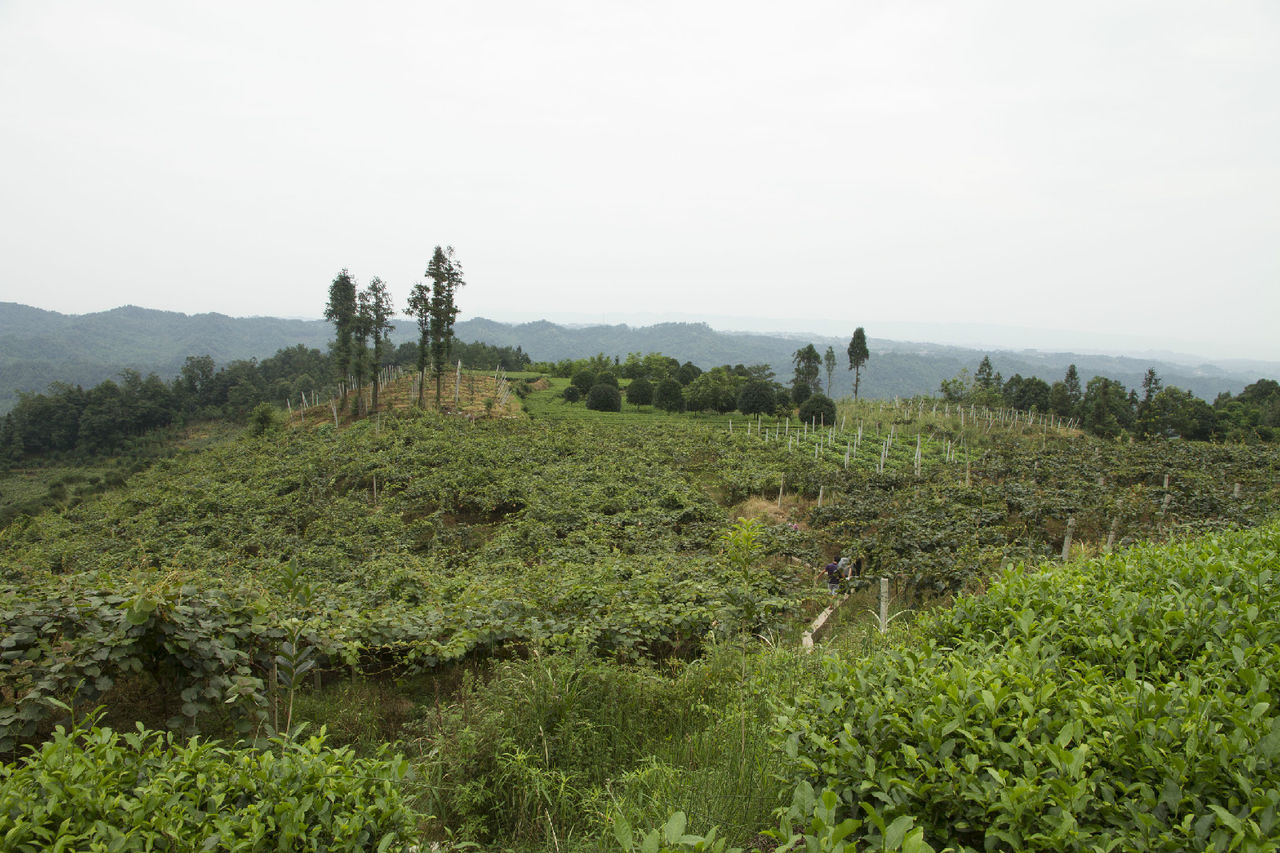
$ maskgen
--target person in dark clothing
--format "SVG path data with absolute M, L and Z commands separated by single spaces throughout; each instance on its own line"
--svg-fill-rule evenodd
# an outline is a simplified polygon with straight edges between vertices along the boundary
M 841 579 L 841 570 L 839 560 L 839 555 L 837 555 L 837 559 L 827 564 L 825 568 L 827 579 L 829 594 L 833 595 L 837 594 Z

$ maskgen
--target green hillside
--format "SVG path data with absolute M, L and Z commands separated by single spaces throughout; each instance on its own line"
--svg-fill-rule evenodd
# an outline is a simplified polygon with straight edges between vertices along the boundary
M 383 789 L 387 832 L 442 844 L 464 841 L 489 848 L 615 850 L 610 827 L 640 846 L 646 830 L 682 810 L 698 834 L 714 826 L 739 846 L 776 821 L 771 812 L 800 792 L 793 825 L 817 835 L 846 819 L 870 843 L 887 830 L 923 843 L 983 844 L 969 816 L 941 835 L 950 789 L 926 778 L 863 809 L 853 792 L 881 782 L 838 733 L 879 726 L 889 701 L 855 705 L 863 657 L 890 691 L 950 696 L 930 680 L 947 669 L 945 615 L 914 626 L 908 619 L 1003 577 L 1011 565 L 1131 548 L 1149 540 L 1254 526 L 1273 516 L 1280 501 L 1280 456 L 1274 448 L 1164 441 L 1122 445 L 1021 418 L 876 402 L 842 405 L 837 425 L 812 429 L 793 420 L 685 416 L 538 418 L 435 415 L 407 407 L 409 385 L 401 381 L 396 409 L 335 427 L 327 409 L 171 456 L 114 487 L 0 530 L 0 608 L 9 631 L 1 644 L 0 802 L 54 759 L 23 764 L 24 744 L 51 743 L 52 728 L 104 706 L 95 723 L 131 732 L 135 724 L 222 739 L 230 751 L 207 760 L 255 765 L 260 750 L 288 752 L 300 723 L 328 726 L 329 740 L 296 759 L 322 777 L 335 746 L 384 762 L 381 746 L 397 741 L 411 772 Z M 1098 674 L 1126 674 L 1135 655 L 1157 692 L 1184 648 L 1253 650 L 1260 642 L 1206 605 L 1135 622 L 1133 600 L 1160 580 L 1122 580 L 1159 571 L 1161 551 L 1133 565 L 1114 555 L 1097 564 L 1113 584 L 1046 573 L 1031 576 L 1058 621 L 1088 615 L 1094 627 L 1065 634 L 1098 638 L 1100 623 L 1132 648 L 1118 664 L 1089 657 Z M 1233 799 L 1213 775 L 1169 813 L 1194 818 L 1150 836 L 1214 841 L 1222 807 L 1247 836 L 1266 792 Z M 865 573 L 844 583 L 851 596 L 827 642 L 840 656 L 828 664 L 798 651 L 800 629 L 831 599 L 814 573 L 838 552 L 853 557 Z M 1001 793 L 988 771 L 1056 809 L 1070 792 L 975 749 L 976 766 L 951 746 L 956 771 L 973 774 L 973 809 L 992 810 Z M 985 630 L 1062 632 L 1022 593 L 989 592 L 994 608 L 1027 599 L 1007 620 L 964 598 L 965 642 L 987 642 Z M 975 651 L 964 666 L 993 668 L 968 677 L 1002 703 L 1027 677 Z M 874 607 L 868 576 L 889 577 L 895 630 L 887 641 L 861 613 Z M 1122 827 L 1148 795 L 1107 782 L 1119 809 L 1098 827 Z M 1094 728 L 1055 745 L 1068 753 L 1127 723 L 1103 707 Z M 114 754 L 106 734 L 87 759 L 68 742 L 55 753 L 83 768 Z M 1190 593 L 1206 556 L 1179 556 L 1178 583 Z M 999 728 L 1013 750 L 1078 762 Z M 1110 780 L 1129 757 L 1088 765 L 1087 779 Z M 1035 665 L 1038 680 L 1060 670 L 1075 646 Z M 996 826 L 1031 846 L 1029 824 L 1015 816 Z M 803 791 L 837 785 L 836 802 L 806 802 Z M 1267 570 L 1257 545 L 1229 565 Z M 915 772 L 904 750 L 874 759 L 905 762 L 892 773 Z M 1208 556 L 1233 547 L 1231 537 L 1207 540 Z M 287 813 L 307 824 L 305 795 Z M 396 761 L 367 771 L 391 781 Z M 173 748 L 155 753 L 154 762 L 180 759 Z M 917 753 L 934 737 L 922 727 Z

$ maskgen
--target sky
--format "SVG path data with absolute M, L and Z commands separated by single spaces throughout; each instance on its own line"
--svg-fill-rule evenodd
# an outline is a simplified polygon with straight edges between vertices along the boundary
M 462 2 L 119 2 L 0 0 L 0 299 L 78 315 L 128 304 L 189 313 L 321 317 L 330 280 L 345 267 L 363 284 L 379 275 L 402 305 L 437 245 L 454 245 L 468 284 L 457 294 L 462 318 L 634 323 L 705 319 L 717 328 L 850 334 L 859 325 L 873 338 L 904 328 L 943 343 L 967 336 L 1057 349 L 1068 343 L 1280 360 L 1280 3 L 1236 2 L 775 2 L 466 0 Z

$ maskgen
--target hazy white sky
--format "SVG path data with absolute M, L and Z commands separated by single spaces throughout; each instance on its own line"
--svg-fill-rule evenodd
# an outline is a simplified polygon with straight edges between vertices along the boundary
M 744 317 L 738 328 L 786 327 L 835 333 L 900 323 L 976 323 L 1134 336 L 1171 350 L 1280 359 L 1280 3 L 1262 2 L 696 2 L 174 2 L 0 1 L 0 298 L 74 314 L 131 304 L 181 311 L 319 317 L 334 273 L 347 266 L 362 283 L 378 274 L 402 303 L 438 243 L 455 245 L 469 284 L 459 295 L 463 319 Z

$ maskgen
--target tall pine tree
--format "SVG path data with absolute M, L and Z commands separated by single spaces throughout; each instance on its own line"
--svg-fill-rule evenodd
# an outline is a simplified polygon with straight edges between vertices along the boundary
M 869 359 L 869 353 L 865 331 L 863 327 L 857 327 L 852 336 L 847 351 L 849 362 L 849 369 L 855 371 L 855 376 L 853 389 L 855 402 L 857 400 L 860 382 L 860 371 Z
M 392 327 L 390 319 L 394 314 L 393 302 L 385 284 L 380 278 L 375 276 L 370 282 L 364 294 L 369 331 L 372 341 L 372 377 L 371 402 L 373 411 L 378 411 L 379 380 L 382 363 L 390 348 L 389 335 Z
M 335 324 L 336 339 L 333 346 L 334 366 L 337 382 L 344 382 L 348 376 L 352 357 L 352 345 L 358 311 L 357 286 L 354 279 L 345 267 L 332 282 L 329 291 L 329 299 L 325 312 L 325 319 Z

